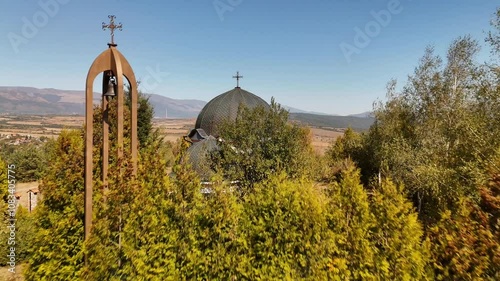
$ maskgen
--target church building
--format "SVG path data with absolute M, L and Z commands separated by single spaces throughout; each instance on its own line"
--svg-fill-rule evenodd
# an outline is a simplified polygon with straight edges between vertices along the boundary
M 237 79 L 237 86 L 233 89 L 217 96 L 207 103 L 198 115 L 194 128 L 185 139 L 192 143 L 187 153 L 191 164 L 193 168 L 203 180 L 207 180 L 210 176 L 211 172 L 208 162 L 208 157 L 210 153 L 219 148 L 218 143 L 220 140 L 220 127 L 224 122 L 231 121 L 235 121 L 237 117 L 239 107 L 242 105 L 250 109 L 262 106 L 266 108 L 270 107 L 268 103 L 258 96 L 250 92 L 243 89 L 239 86 L 239 79 L 243 77 L 238 74 L 232 77 Z

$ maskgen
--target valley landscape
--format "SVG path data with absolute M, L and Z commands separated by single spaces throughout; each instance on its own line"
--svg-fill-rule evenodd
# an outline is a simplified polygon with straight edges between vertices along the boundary
M 84 122 L 84 116 L 70 115 L 63 116 L 45 115 L 0 115 L 0 140 L 16 135 L 21 137 L 28 136 L 38 138 L 43 137 L 55 139 L 63 129 L 82 129 Z M 187 135 L 194 126 L 196 119 L 179 119 L 155 118 L 153 121 L 153 127 L 158 129 L 166 141 L 174 142 Z M 323 153 L 327 148 L 337 137 L 342 135 L 345 128 L 326 128 L 310 126 L 312 141 L 313 146 L 317 152 Z
M 75 129 L 82 128 L 84 121 L 84 92 L 53 89 L 42 89 L 27 87 L 16 87 L 0 86 L 0 135 L 14 135 L 55 138 L 64 129 Z M 178 139 L 188 134 L 190 130 L 194 128 L 196 117 L 206 103 L 200 100 L 177 100 L 154 94 L 147 95 L 154 110 L 153 126 L 159 129 L 165 140 L 174 142 Z M 312 143 L 316 151 L 323 153 L 331 142 L 335 140 L 348 127 L 360 132 L 368 130 L 374 119 L 369 116 L 358 117 L 352 116 L 338 116 L 323 114 L 308 113 L 302 110 L 290 108 L 290 120 L 311 128 Z M 94 93 L 94 104 L 99 104 L 99 93 Z

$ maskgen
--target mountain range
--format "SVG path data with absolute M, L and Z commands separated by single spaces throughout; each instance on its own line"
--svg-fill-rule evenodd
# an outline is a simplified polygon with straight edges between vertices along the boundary
M 50 88 L 46 89 L 41 89 L 30 87 L 18 87 L 0 86 L 0 114 L 61 115 L 84 115 L 85 92 L 74 90 L 63 90 Z M 317 112 L 310 112 L 290 107 L 283 105 L 285 109 L 289 110 L 291 119 L 312 126 L 330 128 L 343 128 L 350 127 L 361 130 L 367 129 L 373 122 L 370 111 L 368 112 L 346 116 L 331 115 Z M 151 94 L 149 99 L 155 110 L 155 117 L 166 118 L 195 118 L 206 104 L 206 101 L 186 99 L 174 99 L 159 95 Z M 94 92 L 94 104 L 100 103 L 100 94 Z
M 10 87 L 0 86 L 0 114 L 27 114 L 38 115 L 53 114 L 64 115 L 69 114 L 80 115 L 84 115 L 85 95 L 84 91 L 50 89 L 41 89 L 29 87 Z M 196 117 L 206 103 L 200 100 L 178 100 L 154 94 L 150 96 L 150 100 L 155 110 L 155 117 L 161 117 L 188 118 L 192 118 Z M 98 104 L 100 101 L 100 94 L 94 92 L 94 103 Z

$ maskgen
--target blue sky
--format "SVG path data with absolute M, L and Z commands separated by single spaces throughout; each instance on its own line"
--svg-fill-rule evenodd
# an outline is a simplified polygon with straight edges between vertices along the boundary
M 438 54 L 445 55 L 447 47 L 458 36 L 470 34 L 484 46 L 478 60 L 489 60 L 489 47 L 484 43 L 485 33 L 491 29 L 489 22 L 500 3 L 489 0 L 466 0 L 444 1 L 418 0 L 243 0 L 99 0 L 0 0 L 0 85 L 83 90 L 87 71 L 95 57 L 108 47 L 109 33 L 101 30 L 101 23 L 108 20 L 107 15 L 114 14 L 123 25 L 123 31 L 116 31 L 115 41 L 134 69 L 137 77 L 143 81 L 142 90 L 178 99 L 198 99 L 207 101 L 219 94 L 233 88 L 237 84 L 232 77 L 238 71 L 244 76 L 241 86 L 269 101 L 273 96 L 280 103 L 305 110 L 337 114 L 350 114 L 371 110 L 374 100 L 385 98 L 385 86 L 390 79 L 397 78 L 401 86 L 417 64 L 427 45 L 434 45 Z M 350 46 L 357 51 L 346 56 L 341 46 Z M 366 37 L 364 41 L 355 36 L 360 37 L 356 30 L 361 30 Z M 382 15 L 378 21 L 373 13 Z

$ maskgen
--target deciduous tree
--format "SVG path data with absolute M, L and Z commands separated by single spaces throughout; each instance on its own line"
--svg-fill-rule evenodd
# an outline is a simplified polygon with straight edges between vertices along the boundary
M 454 208 L 457 199 L 461 196 L 471 196 L 477 192 L 477 183 L 484 179 L 484 160 L 492 155 L 499 144 L 500 126 L 492 127 L 486 116 L 498 114 L 483 103 L 485 91 L 489 91 L 483 70 L 474 59 L 479 50 L 478 43 L 469 36 L 457 38 L 450 46 L 445 65 L 440 57 L 435 55 L 432 48 L 427 49 L 413 75 L 409 77 L 408 83 L 401 92 L 397 92 L 395 82 L 391 82 L 388 87 L 388 101 L 384 104 L 379 104 L 375 111 L 376 121 L 369 133 L 368 148 L 372 166 L 368 173 L 380 172 L 391 177 L 398 183 L 404 183 L 407 194 L 412 198 L 419 213 L 426 225 L 437 220 L 440 212 L 449 208 Z M 500 100 L 500 96 L 490 96 L 491 100 Z
M 498 237 L 494 237 L 489 227 L 487 214 L 482 211 L 472 202 L 466 198 L 461 198 L 460 205 L 455 214 L 448 210 L 443 213 L 440 220 L 436 225 L 432 227 L 428 233 L 428 241 L 430 242 L 431 256 L 430 262 L 434 272 L 435 278 L 441 280 L 497 280 L 500 276 L 500 267 L 498 261 L 500 251 L 498 241 Z
M 305 128 L 288 122 L 288 112 L 272 100 L 270 110 L 260 106 L 252 110 L 241 105 L 237 118 L 234 122 L 227 122 L 220 126 L 220 135 L 223 140 L 223 144 L 220 151 L 221 155 L 215 160 L 228 179 L 240 181 L 242 186 L 251 186 L 283 171 L 291 178 L 311 177 L 313 173 L 311 170 L 313 158 L 309 131 Z

